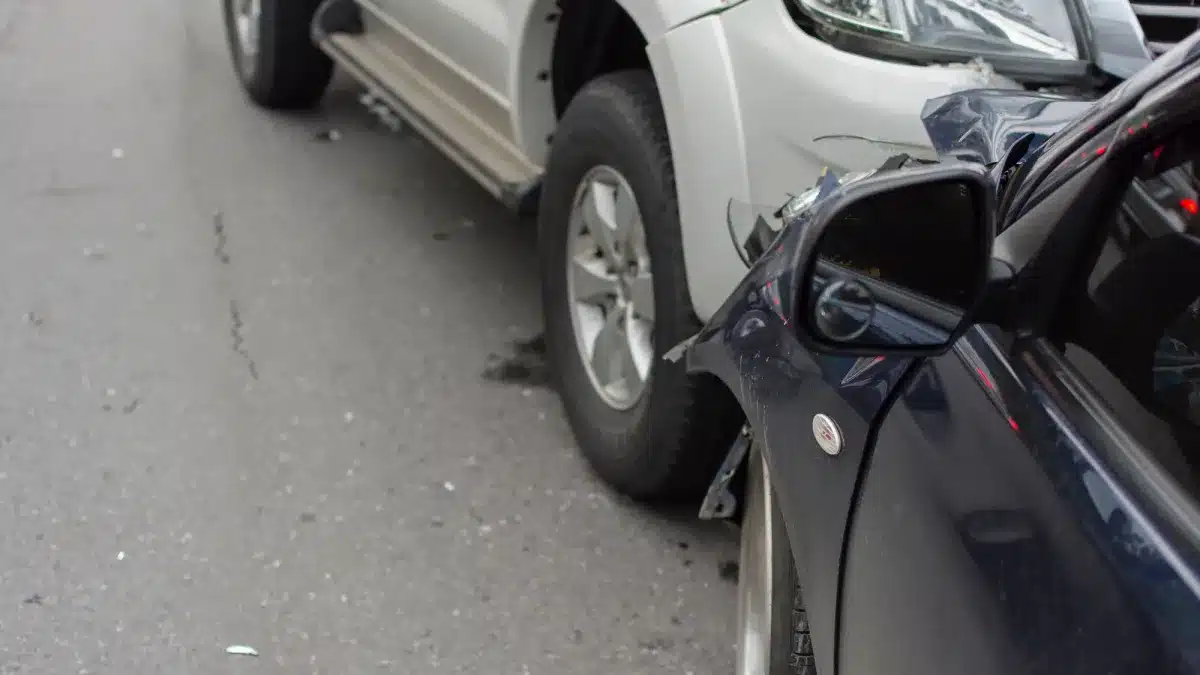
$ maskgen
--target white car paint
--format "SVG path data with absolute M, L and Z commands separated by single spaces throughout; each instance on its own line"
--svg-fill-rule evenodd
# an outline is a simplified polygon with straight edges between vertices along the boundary
M 550 68 L 550 58 L 557 26 L 545 18 L 558 11 L 556 0 L 444 0 L 450 2 L 504 5 L 508 23 L 509 49 L 503 57 L 508 65 L 506 93 L 512 116 L 512 139 L 536 165 L 544 164 L 548 147 L 547 139 L 555 127 L 554 103 L 549 88 L 537 79 L 538 71 Z M 615 0 L 633 20 L 647 41 L 652 43 L 662 38 L 670 29 L 695 19 L 733 6 L 745 0 Z
M 708 319 L 745 272 L 725 224 L 728 200 L 776 207 L 813 184 L 825 165 L 839 171 L 874 168 L 892 152 L 855 141 L 814 141 L 822 135 L 866 135 L 916 147 L 929 147 L 918 113 L 928 98 L 979 86 L 1014 87 L 1014 82 L 968 66 L 928 67 L 902 65 L 843 52 L 800 30 L 786 11 L 785 0 L 617 0 L 648 40 L 648 53 L 663 102 L 673 151 L 691 301 L 700 319 Z M 556 0 L 357 0 L 363 7 L 373 7 L 402 37 L 396 48 L 425 61 L 430 79 L 464 105 L 535 167 L 543 167 L 556 120 L 551 86 L 547 80 L 557 25 L 546 18 L 557 11 Z
M 842 52 L 802 31 L 789 16 L 783 0 L 747 0 L 729 10 L 679 26 L 649 45 L 648 51 L 663 100 L 672 145 L 683 232 L 684 252 L 693 306 L 703 320 L 713 315 L 746 271 L 735 250 L 725 222 L 729 199 L 775 208 L 814 184 L 824 166 L 840 172 L 875 168 L 896 151 L 858 141 L 813 141 L 826 134 L 867 136 L 917 148 L 930 147 L 919 114 L 926 100 L 956 91 L 981 87 L 1016 88 L 1017 83 L 977 67 L 930 67 L 903 65 Z

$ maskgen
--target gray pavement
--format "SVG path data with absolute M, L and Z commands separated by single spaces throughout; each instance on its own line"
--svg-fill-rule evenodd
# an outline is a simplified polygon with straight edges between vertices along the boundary
M 720 571 L 737 553 L 733 535 L 724 527 L 642 510 L 604 490 L 579 459 L 553 394 L 540 385 L 536 353 L 498 380 L 485 375 L 539 331 L 533 228 L 512 218 L 423 141 L 381 132 L 356 104 L 354 87 L 341 82 L 319 113 L 280 117 L 251 108 L 234 85 L 214 0 L 0 0 L 0 583 L 0 673 L 720 673 L 731 672 L 735 589 Z M 259 658 L 225 654 L 232 643 L 255 647 Z M 322 143 L 313 136 L 332 127 L 339 140 Z

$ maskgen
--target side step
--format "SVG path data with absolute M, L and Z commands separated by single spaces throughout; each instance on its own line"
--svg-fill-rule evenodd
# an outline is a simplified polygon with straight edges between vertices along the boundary
M 316 12 L 312 30 L 314 42 L 338 64 L 367 88 L 369 97 L 383 103 L 440 150 L 492 194 L 511 208 L 520 212 L 528 212 L 535 208 L 541 173 L 540 168 L 528 162 L 516 147 L 495 132 L 395 53 L 363 27 L 364 23 L 379 25 L 383 18 L 362 16 L 362 12 L 371 12 L 353 0 L 325 0 Z

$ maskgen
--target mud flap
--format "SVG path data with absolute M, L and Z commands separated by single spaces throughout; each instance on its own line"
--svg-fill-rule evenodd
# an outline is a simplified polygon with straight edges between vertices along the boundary
M 731 446 L 727 455 L 709 488 L 699 510 L 699 518 L 704 520 L 729 518 L 737 512 L 737 498 L 730 489 L 730 485 L 747 455 L 751 445 L 752 436 L 748 426 L 744 426 Z

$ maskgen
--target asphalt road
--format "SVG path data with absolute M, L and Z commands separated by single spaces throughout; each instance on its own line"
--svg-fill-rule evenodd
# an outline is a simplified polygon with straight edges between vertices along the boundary
M 510 216 L 422 140 L 382 132 L 358 106 L 353 86 L 340 83 L 320 112 L 285 118 L 253 109 L 235 88 L 214 0 L 0 0 L 0 555 L 0 673 L 696 673 L 731 673 L 735 599 L 727 562 L 737 557 L 734 536 L 723 527 L 645 511 L 606 492 L 579 459 L 553 393 L 541 386 L 538 354 L 522 345 L 540 331 L 532 227 Z M 225 654 L 234 643 L 256 648 L 259 658 Z M 497 380 L 496 361 L 520 360 Z M 316 138 L 336 128 L 335 142 Z

